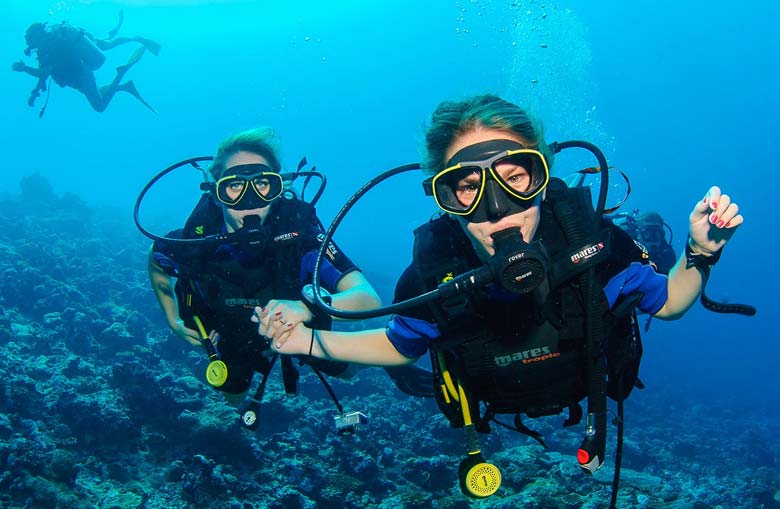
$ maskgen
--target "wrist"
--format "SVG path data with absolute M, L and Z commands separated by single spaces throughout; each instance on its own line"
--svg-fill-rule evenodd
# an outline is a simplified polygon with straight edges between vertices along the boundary
M 708 273 L 711 267 L 719 261 L 722 252 L 722 248 L 714 253 L 703 249 L 695 243 L 691 237 L 689 236 L 686 243 L 684 256 L 686 260 L 686 270 L 694 267 L 704 272 Z
M 305 294 L 304 297 L 301 301 L 312 315 L 309 319 L 304 321 L 304 324 L 312 328 L 330 329 L 332 322 L 332 318 L 329 314 L 307 299 Z M 323 300 L 326 304 L 330 305 L 332 301 L 330 294 L 323 295 Z
M 325 332 L 317 329 L 311 329 L 311 337 L 308 351 L 308 355 L 316 358 L 325 359 L 329 359 L 330 357 L 324 347 L 323 342 L 323 333 Z
M 311 323 L 314 318 L 314 313 L 311 308 L 311 304 L 307 302 L 303 299 L 299 300 L 304 309 L 303 314 L 303 318 L 301 321 L 302 323 L 307 324 Z
M 688 237 L 686 244 L 686 255 L 689 251 L 693 256 L 701 256 L 710 257 L 715 254 L 701 247 L 695 242 L 691 236 Z

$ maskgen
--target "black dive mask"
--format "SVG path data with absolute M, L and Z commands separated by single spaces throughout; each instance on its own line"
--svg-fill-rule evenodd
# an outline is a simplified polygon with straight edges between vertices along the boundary
M 495 139 L 467 146 L 456 153 L 446 164 L 446 168 L 423 183 L 426 194 L 433 195 L 438 207 L 451 214 L 463 216 L 470 222 L 477 223 L 492 221 L 526 210 L 536 203 L 535 197 L 544 189 L 549 180 L 549 170 L 544 156 L 536 150 L 526 148 L 518 142 L 507 139 Z
M 245 164 L 229 168 L 225 171 L 225 175 L 216 182 L 214 189 L 217 200 L 234 210 L 249 210 L 263 208 L 282 194 L 284 189 L 283 177 L 271 168 L 264 164 Z
M 639 237 L 642 243 L 648 247 L 657 248 L 663 246 L 666 242 L 666 233 L 663 226 L 651 225 L 653 226 L 647 226 L 639 229 Z

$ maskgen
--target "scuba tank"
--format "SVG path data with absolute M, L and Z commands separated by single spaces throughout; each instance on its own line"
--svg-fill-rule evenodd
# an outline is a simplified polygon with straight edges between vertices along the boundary
M 75 50 L 79 55 L 84 66 L 90 70 L 94 71 L 101 67 L 105 63 L 106 57 L 104 53 L 97 47 L 92 37 L 82 30 L 75 46 Z

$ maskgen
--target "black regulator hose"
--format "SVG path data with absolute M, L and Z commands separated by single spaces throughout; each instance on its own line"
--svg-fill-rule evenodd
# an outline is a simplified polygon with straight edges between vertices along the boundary
M 187 243 L 202 242 L 204 239 L 176 239 L 159 236 L 146 229 L 140 222 L 139 213 L 141 204 L 146 194 L 149 190 L 155 184 L 166 175 L 183 166 L 190 165 L 202 172 L 204 170 L 196 163 L 213 160 L 213 156 L 201 156 L 184 160 L 174 164 L 164 169 L 155 176 L 144 186 L 136 200 L 134 207 L 133 218 L 136 226 L 142 234 L 153 240 Z
M 589 142 L 578 140 L 573 140 L 564 142 L 554 142 L 548 145 L 554 154 L 568 148 L 582 148 L 592 153 L 597 160 L 600 168 L 603 170 L 599 171 L 600 179 L 600 185 L 598 198 L 595 211 L 596 229 L 600 227 L 601 216 L 605 213 L 604 212 L 609 186 L 609 177 L 608 164 L 604 155 L 598 147 Z
M 405 172 L 421 170 L 420 163 L 412 163 L 393 168 L 377 176 L 365 184 L 352 195 L 337 213 L 327 231 L 319 249 L 314 268 L 312 286 L 312 292 L 315 304 L 332 316 L 345 319 L 367 319 L 391 314 L 415 306 L 427 303 L 438 298 L 440 293 L 438 289 L 432 290 L 414 298 L 398 303 L 369 310 L 351 311 L 334 308 L 324 300 L 319 276 L 324 257 L 335 231 L 354 204 L 370 190 L 385 180 Z M 464 286 L 470 286 L 470 279 L 465 274 L 448 282 L 453 291 L 458 291 L 455 287 Z

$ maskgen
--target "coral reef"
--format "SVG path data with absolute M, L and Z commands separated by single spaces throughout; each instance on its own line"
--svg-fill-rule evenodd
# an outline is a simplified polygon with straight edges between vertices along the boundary
M 204 382 L 205 356 L 169 333 L 149 287 L 145 270 L 147 242 L 126 220 L 126 211 L 93 209 L 73 195 L 58 195 L 39 177 L 23 178 L 21 195 L 0 197 L 0 365 L 0 507 L 53 508 L 248 508 L 558 508 L 605 507 L 610 492 L 612 458 L 593 478 L 582 475 L 574 460 L 582 429 L 562 430 L 560 417 L 527 422 L 544 434 L 551 449 L 544 450 L 535 441 L 497 426 L 481 443 L 486 457 L 502 469 L 504 482 L 499 494 L 481 502 L 467 499 L 458 490 L 457 469 L 465 451 L 462 431 L 451 429 L 433 401 L 410 398 L 398 392 L 380 368 L 365 369 L 351 380 L 331 382 L 346 409 L 368 413 L 371 425 L 350 436 L 338 436 L 332 427 L 335 408 L 316 377 L 303 368 L 299 396 L 286 397 L 279 376 L 272 376 L 260 413 L 261 429 L 251 434 L 239 426 L 238 413 Z M 634 396 L 628 402 L 623 476 L 619 502 L 620 508 L 780 508 L 780 432 L 777 406 L 750 408 L 735 402 L 689 404 L 683 393 L 657 387 Z

